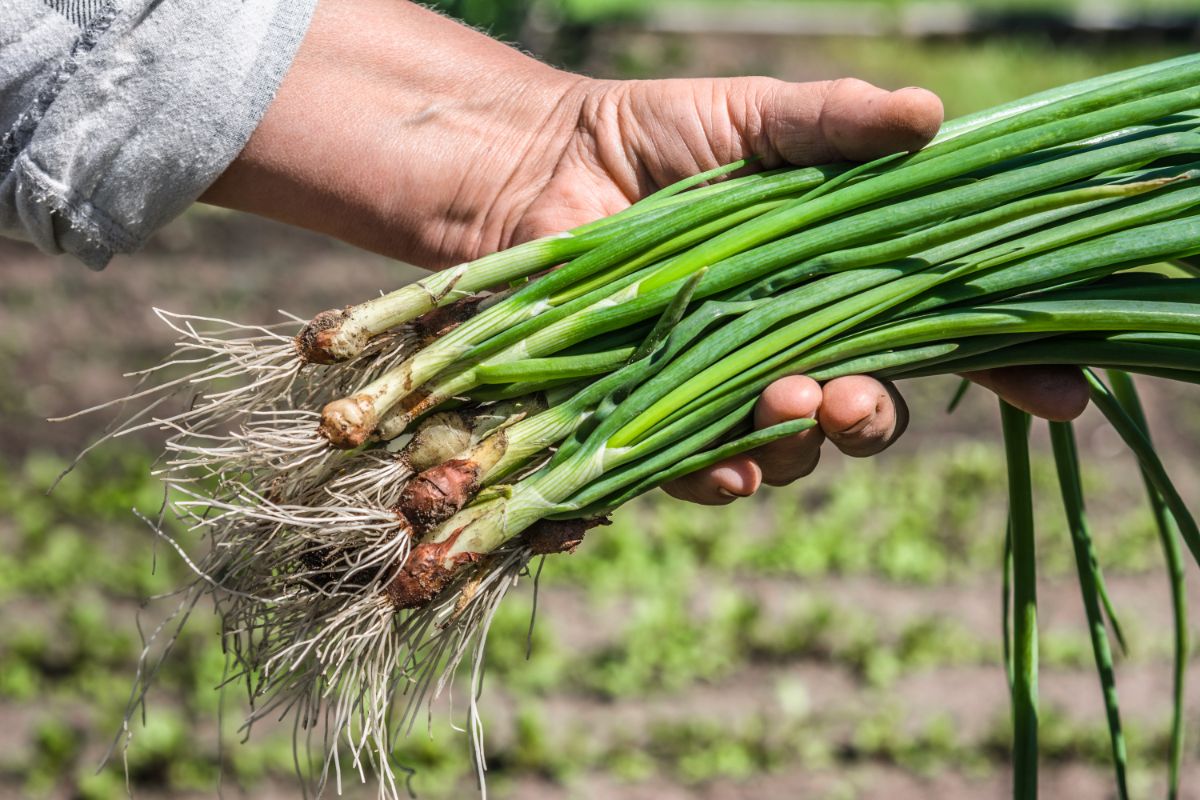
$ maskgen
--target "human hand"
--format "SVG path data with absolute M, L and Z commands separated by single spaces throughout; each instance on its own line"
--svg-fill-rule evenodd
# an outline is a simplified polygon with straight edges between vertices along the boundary
M 203 199 L 322 231 L 364 247 L 433 268 L 458 263 L 529 239 L 566 230 L 620 210 L 654 190 L 704 170 L 755 155 L 760 168 L 868 159 L 925 145 L 943 120 L 938 97 L 917 87 L 888 92 L 855 79 L 791 84 L 763 77 L 644 81 L 600 81 L 561 72 L 419 6 L 387 0 L 321 2 L 295 62 L 248 147 Z M 755 410 L 757 425 L 814 416 L 820 425 L 665 486 L 674 496 L 715 505 L 753 493 L 761 483 L 785 484 L 811 472 L 825 438 L 849 455 L 868 456 L 882 451 L 903 432 L 908 413 L 896 389 L 865 375 L 840 378 L 823 385 L 803 376 L 790 376 L 766 388 Z M 1034 370 L 996 370 L 970 377 L 1036 415 L 1063 420 L 1077 415 L 1086 403 L 1086 387 L 1076 369 L 1041 368 Z

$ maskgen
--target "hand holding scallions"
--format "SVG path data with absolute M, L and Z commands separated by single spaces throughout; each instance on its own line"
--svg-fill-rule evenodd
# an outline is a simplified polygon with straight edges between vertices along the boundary
M 924 149 L 940 119 L 940 104 L 921 89 L 888 93 L 854 81 L 800 85 L 758 80 L 605 83 L 564 75 L 420 9 L 386 0 L 326 2 L 261 129 L 206 199 L 285 220 L 442 271 L 353 305 L 267 327 L 159 312 L 181 337 L 169 360 L 138 375 L 154 384 L 112 404 L 137 401 L 105 438 L 150 428 L 167 433 L 160 473 L 173 515 L 208 541 L 184 606 L 209 593 L 217 601 L 232 677 L 249 677 L 250 724 L 291 714 L 301 735 L 330 743 L 313 784 L 341 775 L 340 755 L 378 770 L 382 796 L 399 797 L 392 749 L 469 659 L 471 748 L 483 775 L 479 698 L 488 630 L 499 603 L 539 556 L 573 552 L 587 532 L 634 498 L 659 486 L 699 502 L 721 502 L 811 470 L 825 437 L 853 456 L 877 453 L 903 430 L 906 412 L 887 380 L 963 373 L 1001 394 L 1009 493 L 1005 581 L 1016 796 L 1037 796 L 1037 561 L 1027 413 L 1068 420 L 1090 399 L 1139 459 L 1171 571 L 1176 651 L 1170 782 L 1175 797 L 1182 754 L 1187 635 L 1182 546 L 1200 562 L 1200 530 L 1155 452 L 1126 372 L 1200 384 L 1200 54 L 1091 78 L 948 121 Z M 1126 762 L 1103 612 L 1118 631 L 1088 529 L 1073 433 L 1061 423 L 1051 431 L 1122 798 Z M 159 662 L 147 656 L 128 713 L 134 714 Z M 1111 369 L 1112 391 L 1094 370 Z
M 320 4 L 303 45 L 267 114 L 242 154 L 204 197 L 206 201 L 281 219 L 423 266 L 445 267 L 605 217 L 662 187 L 714 167 L 757 156 L 756 169 L 866 159 L 923 146 L 942 123 L 942 104 L 928 91 L 910 88 L 890 93 L 857 80 L 797 84 L 756 77 L 715 80 L 599 81 L 565 73 L 414 4 L 375 0 Z M 811 472 L 826 437 L 845 453 L 862 456 L 878 453 L 900 435 L 906 413 L 894 389 L 872 378 L 850 375 L 821 386 L 800 376 L 785 379 L 767 389 L 755 414 L 759 425 L 816 415 L 821 426 L 735 457 L 667 485 L 674 496 L 705 503 L 723 503 L 753 493 L 761 483 L 784 484 Z M 1024 381 L 1019 370 L 1006 378 L 980 381 L 1036 415 L 1071 419 L 1085 403 L 1086 387 L 1074 371 L 1043 370 L 1044 379 Z

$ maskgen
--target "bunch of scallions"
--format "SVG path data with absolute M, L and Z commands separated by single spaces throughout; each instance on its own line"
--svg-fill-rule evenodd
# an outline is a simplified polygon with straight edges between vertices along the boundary
M 1168 561 L 1176 615 L 1175 714 L 1169 782 L 1175 794 L 1182 751 L 1183 665 L 1188 650 L 1180 540 L 1200 560 L 1200 532 L 1151 447 L 1129 372 L 1191 382 L 1200 380 L 1200 275 L 1187 260 L 1200 251 L 1200 55 L 1087 80 L 949 122 L 926 149 L 862 164 L 779 169 L 732 176 L 741 162 L 671 186 L 608 218 L 461 265 L 351 308 L 322 312 L 295 335 L 298 318 L 261 328 L 158 312 L 182 336 L 174 358 L 143 374 L 142 407 L 124 418 L 112 435 L 154 427 L 169 433 L 159 471 L 170 487 L 169 511 L 209 538 L 178 623 L 202 596 L 215 599 L 235 674 L 249 689 L 251 719 L 291 712 L 320 787 L 345 768 L 378 774 L 383 795 L 400 795 L 387 754 L 466 656 L 471 658 L 470 723 L 481 776 L 483 760 L 476 700 L 483 643 L 497 604 L 535 556 L 573 550 L 587 530 L 626 502 L 664 482 L 815 424 L 803 419 L 753 431 L 750 411 L 764 386 L 799 372 L 823 380 L 862 372 L 891 380 L 1012 365 L 1077 364 L 1110 372 L 1086 371 L 1094 402 L 1140 459 Z M 1033 798 L 1037 782 L 1037 625 L 1027 415 L 1001 404 L 1011 483 L 1005 596 L 1011 619 L 1008 666 L 1013 699 L 1015 795 Z M 1088 533 L 1071 425 L 1054 423 L 1051 430 L 1110 731 L 1119 795 L 1125 798 L 1125 758 L 1107 630 L 1122 639 Z M 140 702 L 158 661 L 148 656 L 133 700 Z M 1136 268 L 1166 262 L 1183 266 L 1169 274 Z M 165 410 L 180 393 L 188 396 L 183 411 Z

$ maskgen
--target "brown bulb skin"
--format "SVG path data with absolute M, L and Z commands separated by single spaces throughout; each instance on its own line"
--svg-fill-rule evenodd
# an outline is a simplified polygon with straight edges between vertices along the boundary
M 351 397 L 340 399 L 327 404 L 322 411 L 322 417 L 318 433 L 328 440 L 331 446 L 340 449 L 353 449 L 365 443 L 378 424 L 378 419 L 371 398 L 365 395 L 356 395 Z
M 348 309 L 331 309 L 319 313 L 308 323 L 295 339 L 297 349 L 301 357 L 306 363 L 323 364 L 327 365 L 337 363 L 346 359 L 334 353 L 335 341 L 342 325 L 348 316 Z
M 474 461 L 463 459 L 453 459 L 422 472 L 409 481 L 402 493 L 399 508 L 406 518 L 410 520 L 418 532 L 426 531 L 435 525 L 450 518 L 471 500 L 479 490 L 479 465 Z

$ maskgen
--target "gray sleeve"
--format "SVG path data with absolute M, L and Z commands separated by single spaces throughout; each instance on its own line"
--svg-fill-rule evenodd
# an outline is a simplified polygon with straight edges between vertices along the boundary
M 101 268 L 117 253 L 134 251 L 154 231 L 192 203 L 240 152 L 271 100 L 307 28 L 316 0 L 0 0 L 0 235 L 29 240 L 48 253 L 70 253 L 94 268 Z

